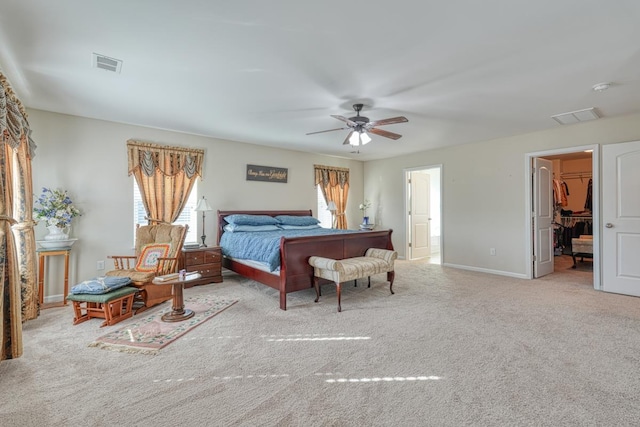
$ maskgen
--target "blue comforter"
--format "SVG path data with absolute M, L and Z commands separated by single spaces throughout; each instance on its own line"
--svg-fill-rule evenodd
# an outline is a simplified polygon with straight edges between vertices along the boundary
M 279 249 L 281 237 L 294 237 L 337 234 L 353 233 L 359 231 L 319 228 L 307 230 L 286 230 L 254 232 L 224 232 L 221 237 L 220 242 L 223 255 L 238 259 L 247 259 L 264 263 L 268 265 L 270 271 L 274 271 L 280 267 L 280 256 Z

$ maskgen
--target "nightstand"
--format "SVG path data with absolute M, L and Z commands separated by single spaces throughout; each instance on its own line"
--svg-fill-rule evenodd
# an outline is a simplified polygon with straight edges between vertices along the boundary
M 190 281 L 186 287 L 191 287 L 188 285 L 202 285 L 212 283 L 219 283 L 223 281 L 221 270 L 222 253 L 220 247 L 215 246 L 213 247 L 202 247 L 195 249 L 182 249 L 180 267 L 184 269 L 188 272 L 199 272 L 203 276 L 199 279 Z

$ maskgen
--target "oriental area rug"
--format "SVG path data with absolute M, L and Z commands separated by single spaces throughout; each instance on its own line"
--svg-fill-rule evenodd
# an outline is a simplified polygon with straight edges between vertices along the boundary
M 186 320 L 178 322 L 165 322 L 161 320 L 162 315 L 171 310 L 171 301 L 167 303 L 168 307 L 155 313 L 146 315 L 142 313 L 140 318 L 134 317 L 132 321 L 118 329 L 100 337 L 88 346 L 128 353 L 138 353 L 154 355 L 161 349 L 196 327 L 238 302 L 234 300 L 224 300 L 211 295 L 202 295 L 185 298 L 184 304 L 186 309 L 194 310 L 194 316 Z

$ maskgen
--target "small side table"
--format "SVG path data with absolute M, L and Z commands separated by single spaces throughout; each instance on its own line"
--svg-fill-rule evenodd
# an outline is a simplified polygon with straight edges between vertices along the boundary
M 67 305 L 66 297 L 69 293 L 69 261 L 71 248 L 67 248 L 63 249 L 37 249 L 39 263 L 38 280 L 39 301 L 41 305 L 44 304 L 44 284 L 45 260 L 47 257 L 64 255 L 64 286 L 63 305 Z
M 156 278 L 151 282 L 156 285 L 173 285 L 173 294 L 172 311 L 166 313 L 162 315 L 161 320 L 167 322 L 176 322 L 185 320 L 193 317 L 195 313 L 192 310 L 184 308 L 184 303 L 183 294 L 184 284 L 193 281 L 200 279 L 202 276 L 198 273 L 192 273 L 187 275 L 184 279 L 177 278 L 169 280 L 159 280 Z

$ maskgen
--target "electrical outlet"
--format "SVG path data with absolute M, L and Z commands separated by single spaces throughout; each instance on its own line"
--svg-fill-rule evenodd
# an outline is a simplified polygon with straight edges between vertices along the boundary
M 490 255 L 492 256 L 496 256 L 496 249 L 494 248 L 490 248 Z
M 105 264 L 103 260 L 99 260 L 98 262 L 97 260 L 97 270 L 104 270 L 105 268 Z

